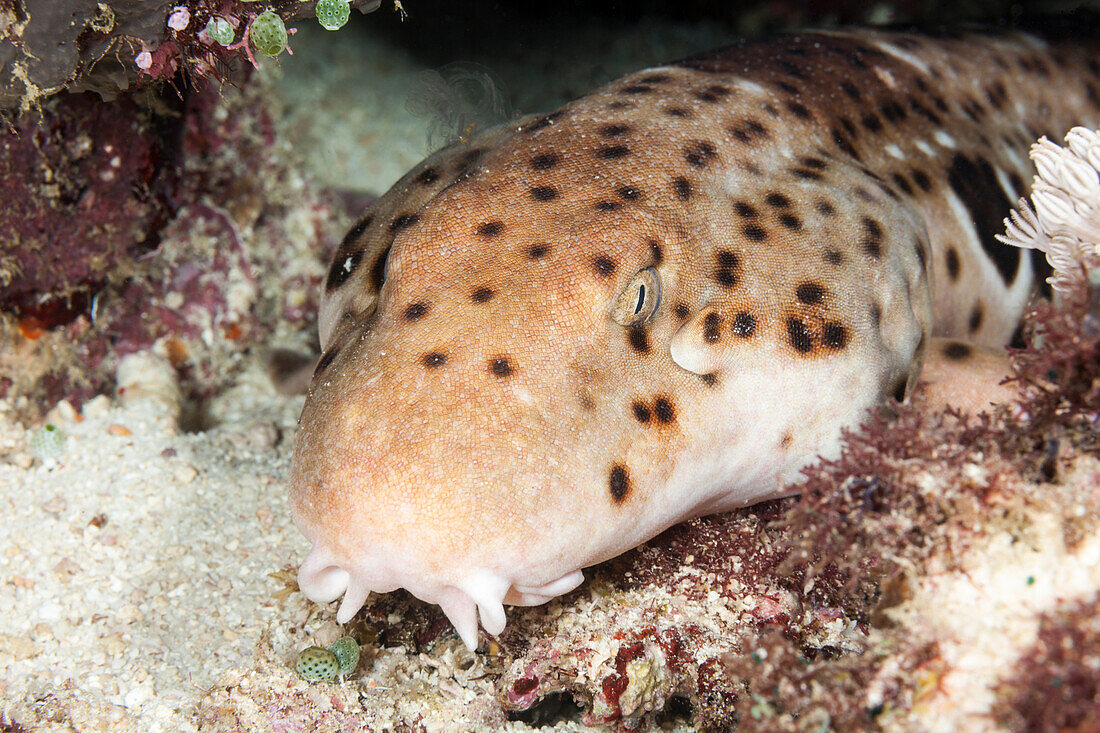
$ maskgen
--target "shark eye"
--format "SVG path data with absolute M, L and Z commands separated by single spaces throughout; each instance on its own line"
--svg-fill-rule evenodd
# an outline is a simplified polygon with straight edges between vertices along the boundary
M 617 299 L 612 314 L 613 319 L 622 326 L 632 326 L 642 323 L 651 318 L 659 305 L 661 294 L 660 278 L 656 270 L 651 267 L 638 272 Z

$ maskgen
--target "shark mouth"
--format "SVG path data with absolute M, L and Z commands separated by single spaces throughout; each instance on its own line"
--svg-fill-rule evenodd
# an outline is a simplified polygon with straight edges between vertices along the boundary
M 318 603 L 329 603 L 343 596 L 336 617 L 337 623 L 346 624 L 355 616 L 372 592 L 384 593 L 403 587 L 419 599 L 439 605 L 469 650 L 474 651 L 478 646 L 478 624 L 490 635 L 499 635 L 506 626 L 505 605 L 529 606 L 540 605 L 571 591 L 583 582 L 583 574 L 579 569 L 565 574 L 548 583 L 540 585 L 515 584 L 510 580 L 490 571 L 481 570 L 467 575 L 455 584 L 438 584 L 399 577 L 395 567 L 384 567 L 376 563 L 348 568 L 341 565 L 333 554 L 319 545 L 315 545 L 297 573 L 299 589 L 311 600 Z

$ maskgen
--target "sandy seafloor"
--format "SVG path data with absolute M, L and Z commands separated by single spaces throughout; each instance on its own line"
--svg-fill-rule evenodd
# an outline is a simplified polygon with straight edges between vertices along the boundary
M 285 570 L 295 567 L 309 548 L 289 519 L 284 484 L 301 397 L 279 396 L 268 379 L 262 353 L 256 351 L 228 387 L 206 405 L 209 429 L 190 433 L 179 428 L 180 400 L 171 367 L 156 353 L 134 356 L 118 376 L 123 393 L 97 398 L 76 411 L 63 405 L 50 415 L 65 442 L 49 456 L 36 458 L 32 439 L 38 426 L 14 424 L 10 410 L 0 411 L 0 584 L 0 705 L 7 720 L 41 730 L 193 731 L 234 729 L 229 709 L 261 730 L 281 730 L 278 720 L 294 721 L 293 730 L 309 730 L 308 709 L 334 727 L 332 716 L 365 701 L 364 730 L 391 730 L 400 721 L 416 720 L 429 732 L 477 729 L 485 690 L 452 643 L 436 660 L 410 659 L 402 648 L 371 651 L 355 679 L 323 692 L 297 680 L 291 672 L 295 653 L 309 643 L 328 642 L 338 636 L 332 617 L 288 591 Z M 427 151 L 427 122 L 405 110 L 406 95 L 423 69 L 457 61 L 488 65 L 511 94 L 515 111 L 542 110 L 630 69 L 717 45 L 730 34 L 722 29 L 643 21 L 610 37 L 598 20 L 547 30 L 557 48 L 505 36 L 492 55 L 424 59 L 371 34 L 371 24 L 393 22 L 376 14 L 357 22 L 357 33 L 326 34 L 305 26 L 292 42 L 296 54 L 261 78 L 302 169 L 325 184 L 379 194 Z M 1035 636 L 1034 612 L 1099 587 L 1100 541 L 1093 537 L 1068 557 L 1053 541 L 1056 527 L 1026 548 L 991 540 L 991 564 L 944 576 L 916 625 L 938 624 L 949 643 L 942 652 L 971 676 L 955 678 L 954 703 L 929 707 L 922 730 L 982 729 L 966 713 L 989 705 L 988 681 Z M 265 690 L 280 686 L 301 707 L 281 709 L 272 699 L 247 694 L 262 675 Z M 270 345 L 304 346 L 308 335 L 279 331 Z M 1026 577 L 1040 579 L 1023 604 L 1012 587 Z M 574 718 L 546 730 L 578 730 L 584 727 Z M 687 720 L 672 718 L 664 727 L 688 730 Z M 1096 463 L 1078 469 L 1095 479 Z M 509 730 L 530 730 L 525 723 L 511 722 Z

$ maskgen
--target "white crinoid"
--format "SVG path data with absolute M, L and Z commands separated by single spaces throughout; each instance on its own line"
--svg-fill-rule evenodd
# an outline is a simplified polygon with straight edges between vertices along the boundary
M 1055 273 L 1047 281 L 1057 290 L 1067 291 L 1086 277 L 1095 280 L 1100 274 L 1100 132 L 1076 126 L 1065 137 L 1067 147 L 1060 146 L 1043 137 L 1032 146 L 1030 156 L 1037 170 L 1032 189 L 1031 204 L 1022 198 L 1005 223 L 1006 235 L 996 237 L 1006 245 L 1043 250 Z

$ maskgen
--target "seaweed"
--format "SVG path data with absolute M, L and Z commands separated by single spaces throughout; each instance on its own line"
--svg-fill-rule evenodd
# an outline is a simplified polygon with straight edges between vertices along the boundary
M 998 699 L 993 708 L 993 716 L 1006 730 L 1024 730 L 1042 733 L 1060 731 L 1100 731 L 1100 593 L 1089 598 L 1065 603 L 1041 619 L 1036 643 L 1021 658 L 1010 676 L 1001 683 L 996 690 Z

